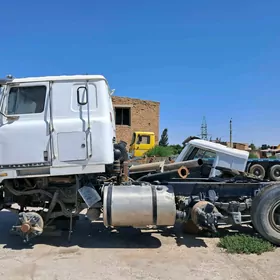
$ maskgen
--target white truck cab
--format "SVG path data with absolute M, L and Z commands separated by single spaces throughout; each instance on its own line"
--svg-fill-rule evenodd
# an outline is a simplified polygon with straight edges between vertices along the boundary
M 185 147 L 180 154 L 176 159 L 175 162 L 179 162 L 201 158 L 206 163 L 208 162 L 211 166 L 209 177 L 214 177 L 220 174 L 219 170 L 215 169 L 217 166 L 229 168 L 244 172 L 246 167 L 247 161 L 249 157 L 249 152 L 227 147 L 221 144 L 199 139 L 195 139 L 188 142 Z
M 22 78 L 12 78 L 0 80 L 1 89 L 0 110 L 0 184 L 4 179 L 15 178 L 46 176 L 55 176 L 71 174 L 83 174 L 104 172 L 106 164 L 112 164 L 114 160 L 114 142 L 116 138 L 115 119 L 111 96 L 111 91 L 105 77 L 98 75 L 74 75 L 72 76 L 57 76 Z

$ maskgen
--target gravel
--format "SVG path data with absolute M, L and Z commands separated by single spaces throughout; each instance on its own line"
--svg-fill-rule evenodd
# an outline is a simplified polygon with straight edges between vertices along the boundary
M 216 246 L 218 239 L 214 238 L 201 238 L 189 235 L 182 236 L 177 228 L 164 231 L 165 233 L 149 230 L 124 229 L 119 232 L 111 232 L 104 227 L 100 221 L 92 224 L 85 220 L 78 221 L 75 231 L 72 236 L 71 244 L 67 242 L 67 233 L 60 237 L 45 236 L 33 240 L 34 244 L 24 245 L 19 237 L 10 235 L 9 230 L 16 220 L 15 214 L 5 211 L 0 211 L 0 279 L 8 280 L 27 279 L 49 280 L 62 279 L 76 280 L 99 279 L 152 280 L 159 279 L 163 280 L 172 279 L 194 279 L 198 280 L 215 279 L 250 279 L 254 280 L 263 279 L 280 279 L 280 249 L 260 256 L 254 255 L 228 255 Z

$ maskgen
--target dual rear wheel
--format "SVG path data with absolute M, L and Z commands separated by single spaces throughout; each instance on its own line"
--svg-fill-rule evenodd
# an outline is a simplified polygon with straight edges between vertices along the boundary
M 264 179 L 266 175 L 266 171 L 264 167 L 260 164 L 254 164 L 250 167 L 249 172 L 250 173 L 254 175 L 260 179 Z M 276 164 L 278 165 L 273 165 L 268 171 L 269 174 L 267 174 L 268 179 L 272 181 L 280 181 L 280 165 Z
M 276 245 L 280 245 L 280 185 L 276 184 L 271 184 L 273 185 L 268 186 L 263 189 L 253 198 L 251 211 L 252 223 L 254 227 L 262 237 Z

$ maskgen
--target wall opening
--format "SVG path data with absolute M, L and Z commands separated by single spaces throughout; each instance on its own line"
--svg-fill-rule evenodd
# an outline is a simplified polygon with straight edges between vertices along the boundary
M 131 108 L 123 108 L 117 107 L 119 108 L 115 108 L 115 115 L 116 125 L 124 125 L 131 126 Z

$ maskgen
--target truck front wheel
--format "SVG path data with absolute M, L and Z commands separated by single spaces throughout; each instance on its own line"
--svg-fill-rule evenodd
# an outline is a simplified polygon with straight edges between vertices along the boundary
M 254 164 L 250 167 L 249 172 L 250 173 L 254 175 L 260 179 L 263 179 L 265 176 L 265 170 L 263 166 L 259 164 Z
M 280 181 L 280 165 L 273 165 L 270 169 L 269 176 L 271 180 L 276 181 Z
M 267 240 L 276 245 L 280 245 L 280 185 L 273 185 L 265 188 L 253 199 L 252 204 L 251 212 L 252 220 L 253 225 L 258 232 Z

